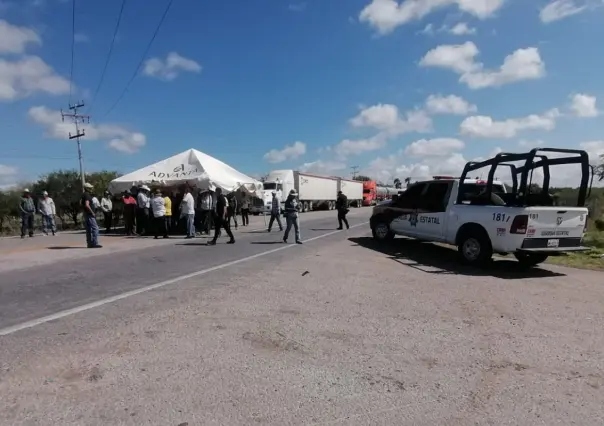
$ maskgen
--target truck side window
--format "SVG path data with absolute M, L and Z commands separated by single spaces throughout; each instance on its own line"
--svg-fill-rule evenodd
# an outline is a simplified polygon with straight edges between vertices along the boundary
M 429 185 L 425 193 L 421 198 L 420 207 L 427 212 L 445 212 L 448 199 L 446 197 L 449 192 L 450 183 L 446 182 L 431 182 Z
M 424 182 L 410 187 L 404 192 L 399 196 L 394 205 L 399 208 L 416 208 L 418 205 L 422 194 L 426 186 Z

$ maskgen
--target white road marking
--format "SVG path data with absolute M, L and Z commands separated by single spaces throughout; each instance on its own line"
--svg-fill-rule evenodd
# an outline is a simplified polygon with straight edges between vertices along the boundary
M 203 275 L 218 270 L 261 257 L 293 247 L 299 246 L 295 244 L 288 244 L 283 246 L 215 266 L 195 272 L 164 281 L 93 302 L 49 315 L 5 328 L 0 330 L 0 336 L 4 336 L 29 328 L 35 327 L 42 324 L 92 309 L 149 291 L 160 288 L 188 279 Z M 305 242 L 309 242 L 330 236 L 344 231 L 338 230 L 307 239 Z M 362 223 L 350 226 L 350 229 L 365 225 L 369 222 Z

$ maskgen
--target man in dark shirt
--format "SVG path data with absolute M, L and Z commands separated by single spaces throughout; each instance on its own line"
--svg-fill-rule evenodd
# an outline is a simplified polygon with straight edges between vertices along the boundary
M 226 244 L 234 244 L 235 240 L 233 235 L 230 229 L 229 222 L 227 219 L 227 213 L 228 201 L 222 192 L 222 188 L 216 188 L 216 212 L 215 223 L 214 236 L 212 240 L 208 242 L 208 245 L 215 245 L 220 233 L 221 228 L 224 228 L 226 232 L 230 239 Z
M 24 239 L 27 231 L 30 238 L 34 236 L 34 221 L 35 207 L 34 202 L 28 189 L 24 189 L 22 197 L 19 204 L 19 208 L 21 215 L 22 222 L 21 231 L 21 238 Z
M 83 211 L 83 217 L 86 230 L 86 239 L 88 248 L 101 248 L 102 246 L 98 244 L 99 229 L 96 220 L 95 212 L 92 199 L 94 198 L 91 194 L 93 187 L 90 183 L 84 183 L 84 192 L 81 198 L 81 204 Z
M 337 216 L 339 224 L 338 230 L 343 230 L 343 222 L 346 226 L 346 229 L 349 229 L 349 224 L 347 220 L 346 216 L 348 212 L 348 200 L 346 196 L 339 190 L 337 197 L 336 203 L 336 207 L 338 214 Z

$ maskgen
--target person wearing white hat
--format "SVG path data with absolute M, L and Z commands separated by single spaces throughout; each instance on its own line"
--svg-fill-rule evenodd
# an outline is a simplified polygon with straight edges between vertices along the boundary
M 34 221 L 35 207 L 34 202 L 31 196 L 29 189 L 23 189 L 23 195 L 20 201 L 19 205 L 19 209 L 21 213 L 21 217 L 22 221 L 21 226 L 21 239 L 25 238 L 26 230 L 30 238 L 34 236 Z
M 38 203 L 38 211 L 42 217 L 42 226 L 44 235 L 48 235 L 49 229 L 54 237 L 56 230 L 55 222 L 56 208 L 53 199 L 49 196 L 47 191 L 43 191 L 42 196 Z
M 284 207 L 286 219 L 286 229 L 283 238 L 284 243 L 287 243 L 288 237 L 292 226 L 294 227 L 295 233 L 295 239 L 297 244 L 302 244 L 299 227 L 298 209 L 299 203 L 297 199 L 297 192 L 293 188 L 289 194 L 287 199 L 286 199 Z
M 99 229 L 96 221 L 96 217 L 91 194 L 93 187 L 90 183 L 84 183 L 84 192 L 81 199 L 81 203 L 83 211 L 84 220 L 86 231 L 87 248 L 99 248 L 103 247 L 99 243 L 98 239 L 99 235 Z

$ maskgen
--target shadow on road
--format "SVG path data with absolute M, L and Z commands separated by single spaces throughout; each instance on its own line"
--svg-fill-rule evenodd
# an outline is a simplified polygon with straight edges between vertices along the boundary
M 61 250 L 78 249 L 85 249 L 88 247 L 72 246 L 49 246 L 51 247 L 47 247 L 47 249 L 52 250 Z
M 332 228 L 312 228 L 311 231 L 334 231 L 338 229 L 334 227 Z
M 250 242 L 250 244 L 266 245 L 281 244 L 285 244 L 281 241 L 252 241 L 254 242 Z
M 373 250 L 386 255 L 392 259 L 404 265 L 426 273 L 435 274 L 450 274 L 476 276 L 491 276 L 504 279 L 544 278 L 566 275 L 537 267 L 528 269 L 521 267 L 517 261 L 504 259 L 494 261 L 484 268 L 478 268 L 460 264 L 456 249 L 407 238 L 397 238 L 390 242 L 378 242 L 370 237 L 348 238 L 353 243 L 361 247 Z

